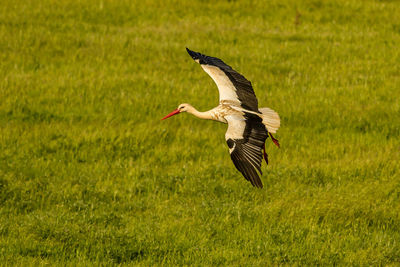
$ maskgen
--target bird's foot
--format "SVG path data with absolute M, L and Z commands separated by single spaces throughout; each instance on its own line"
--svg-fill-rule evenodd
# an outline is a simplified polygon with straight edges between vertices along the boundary
M 280 148 L 280 145 L 278 140 L 273 137 L 271 133 L 269 133 L 270 136 L 275 145 L 279 148 Z

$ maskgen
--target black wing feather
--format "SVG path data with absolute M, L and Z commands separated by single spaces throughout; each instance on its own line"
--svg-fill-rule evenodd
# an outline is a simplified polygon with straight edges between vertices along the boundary
M 236 168 L 242 173 L 246 180 L 250 181 L 253 186 L 261 188 L 263 187 L 261 180 L 258 174 L 252 165 L 245 157 L 240 151 L 240 149 L 235 149 L 231 154 L 231 158 Z
M 261 188 L 263 187 L 260 177 L 257 171 L 262 175 L 261 166 L 263 155 L 262 151 L 265 141 L 268 137 L 268 133 L 260 118 L 252 114 L 245 113 L 246 125 L 243 136 L 243 139 L 228 139 L 227 142 L 229 148 L 233 149 L 231 152 L 231 158 L 236 168 L 242 173 L 246 180 L 250 181 L 253 186 Z

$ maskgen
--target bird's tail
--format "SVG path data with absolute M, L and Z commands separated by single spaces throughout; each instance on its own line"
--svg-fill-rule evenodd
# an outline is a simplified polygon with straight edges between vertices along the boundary
M 277 112 L 269 108 L 265 107 L 266 108 L 260 108 L 259 111 L 263 114 L 259 117 L 261 117 L 263 121 L 262 122 L 266 127 L 269 133 L 276 133 L 280 126 L 280 118 Z

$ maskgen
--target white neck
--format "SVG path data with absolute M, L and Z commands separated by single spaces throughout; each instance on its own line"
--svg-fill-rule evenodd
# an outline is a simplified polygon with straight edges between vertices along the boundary
M 191 106 L 190 109 L 187 110 L 187 112 L 197 117 L 198 118 L 203 119 L 207 119 L 211 120 L 212 119 L 210 111 L 202 112 L 198 111 L 198 110 Z

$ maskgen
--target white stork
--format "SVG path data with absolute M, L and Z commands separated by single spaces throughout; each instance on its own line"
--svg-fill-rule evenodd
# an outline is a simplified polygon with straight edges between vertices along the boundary
M 268 165 L 268 159 L 265 150 L 265 142 L 269 134 L 273 142 L 279 147 L 279 142 L 271 135 L 277 131 L 280 126 L 280 119 L 278 114 L 270 108 L 258 108 L 258 102 L 250 81 L 219 59 L 214 57 L 207 56 L 197 52 L 186 49 L 189 54 L 211 77 L 217 85 L 219 92 L 219 105 L 211 110 L 204 112 L 200 112 L 189 104 L 180 104 L 177 109 L 173 111 L 162 119 L 163 120 L 172 116 L 183 112 L 187 112 L 199 118 L 213 120 L 229 124 L 225 136 L 231 158 L 235 166 L 252 185 L 256 187 L 262 188 L 263 186 L 257 171 L 262 175 L 261 165 L 264 150 L 264 159 Z

